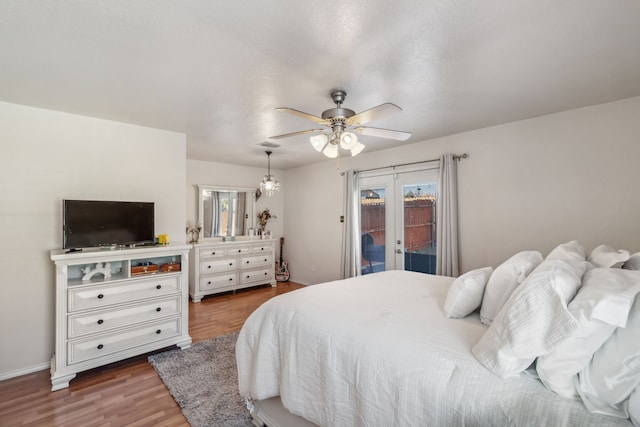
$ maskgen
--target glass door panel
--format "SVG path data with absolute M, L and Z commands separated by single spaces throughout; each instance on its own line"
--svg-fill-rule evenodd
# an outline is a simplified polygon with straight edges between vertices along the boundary
M 404 270 L 435 274 L 436 262 L 436 182 L 424 181 L 416 184 L 403 184 L 401 194 L 403 194 L 402 207 L 403 228 L 402 232 L 404 239 L 403 253 L 404 257 Z
M 437 169 L 401 173 L 397 174 L 397 194 L 401 195 L 396 202 L 398 220 L 395 224 L 397 237 L 396 264 L 404 270 L 435 274 L 436 262 L 436 245 L 437 241 L 436 230 L 436 203 L 438 174 Z
M 385 270 L 386 248 L 386 210 L 385 189 L 381 187 L 371 187 L 361 188 L 360 208 L 361 222 L 361 269 L 362 275 Z
M 360 262 L 361 274 L 367 274 L 382 271 L 395 269 L 394 247 L 395 231 L 395 225 L 394 197 L 395 191 L 393 175 L 372 176 L 359 179 L 360 199 L 361 263 Z

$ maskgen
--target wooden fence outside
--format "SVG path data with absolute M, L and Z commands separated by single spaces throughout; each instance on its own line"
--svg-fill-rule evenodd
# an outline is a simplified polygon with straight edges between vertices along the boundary
M 407 252 L 414 252 L 434 247 L 436 243 L 436 230 L 435 199 L 431 196 L 423 196 L 421 197 L 407 197 L 404 201 L 404 247 Z M 361 199 L 361 233 L 369 233 L 373 238 L 374 244 L 385 245 L 385 205 L 383 199 Z

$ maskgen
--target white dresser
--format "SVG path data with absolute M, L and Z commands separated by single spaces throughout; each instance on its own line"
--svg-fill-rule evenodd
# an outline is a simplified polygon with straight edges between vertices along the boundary
M 189 293 L 194 303 L 200 302 L 203 296 L 243 288 L 265 284 L 276 286 L 275 273 L 275 239 L 256 240 L 243 238 L 243 240 L 228 242 L 215 241 L 195 244 L 193 248 Z
M 68 387 L 70 382 L 79 372 L 172 345 L 187 348 L 192 344 L 188 331 L 188 291 L 187 286 L 190 245 L 169 245 L 164 246 L 111 250 L 85 250 L 80 252 L 66 253 L 62 250 L 51 251 L 51 258 L 56 264 L 56 324 L 55 353 L 51 362 L 52 391 Z M 97 270 L 102 271 L 86 277 Z

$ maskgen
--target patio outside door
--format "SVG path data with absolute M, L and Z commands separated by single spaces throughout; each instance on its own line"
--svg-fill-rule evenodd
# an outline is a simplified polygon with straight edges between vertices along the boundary
M 361 239 L 361 273 L 366 274 L 387 270 L 401 269 L 435 274 L 436 258 L 436 219 L 437 169 L 397 172 L 359 178 Z

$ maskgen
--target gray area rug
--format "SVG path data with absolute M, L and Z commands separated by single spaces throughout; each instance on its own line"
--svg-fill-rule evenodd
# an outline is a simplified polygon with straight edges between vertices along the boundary
M 183 350 L 177 349 L 149 356 L 148 359 L 167 387 L 191 426 L 198 427 L 225 426 L 223 427 L 252 426 L 251 418 L 244 401 L 238 392 L 235 348 L 238 332 L 193 344 L 190 348 Z

